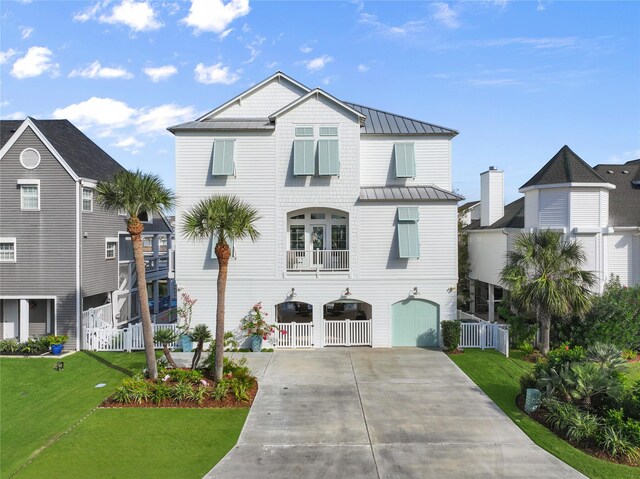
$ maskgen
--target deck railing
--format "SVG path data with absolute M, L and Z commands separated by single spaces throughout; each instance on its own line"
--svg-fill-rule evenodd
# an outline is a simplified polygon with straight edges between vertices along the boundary
M 287 252 L 287 271 L 349 271 L 349 250 L 291 250 Z

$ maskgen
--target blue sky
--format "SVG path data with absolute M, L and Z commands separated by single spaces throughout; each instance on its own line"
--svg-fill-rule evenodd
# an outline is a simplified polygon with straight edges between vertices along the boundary
M 125 167 L 154 171 L 174 187 L 174 141 L 165 127 L 196 118 L 280 69 L 310 87 L 319 86 L 339 98 L 460 130 L 453 142 L 454 188 L 471 200 L 479 198 L 479 174 L 492 164 L 504 170 L 506 200 L 518 198 L 517 189 L 566 143 L 590 165 L 640 159 L 640 2 L 492 1 L 442 2 L 299 2 L 194 0 L 181 2 L 126 0 L 88 2 L 2 0 L 0 7 L 0 115 L 4 118 L 68 118 Z

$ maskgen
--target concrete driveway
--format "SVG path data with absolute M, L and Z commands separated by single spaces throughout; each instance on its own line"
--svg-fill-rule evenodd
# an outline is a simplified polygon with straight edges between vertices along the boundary
M 260 376 L 260 389 L 237 444 L 222 461 L 207 474 L 207 478 L 263 477 L 268 478 L 513 478 L 584 478 L 580 474 L 537 446 L 463 373 L 440 351 L 413 348 L 401 349 L 348 348 L 299 351 L 279 351 L 269 355 L 251 355 L 249 366 Z

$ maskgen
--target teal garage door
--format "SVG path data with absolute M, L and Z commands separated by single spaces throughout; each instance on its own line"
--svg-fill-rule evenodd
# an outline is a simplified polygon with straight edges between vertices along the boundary
M 439 347 L 440 326 L 439 307 L 437 304 L 418 299 L 409 299 L 404 301 L 396 303 L 392 305 L 392 346 L 404 346 Z

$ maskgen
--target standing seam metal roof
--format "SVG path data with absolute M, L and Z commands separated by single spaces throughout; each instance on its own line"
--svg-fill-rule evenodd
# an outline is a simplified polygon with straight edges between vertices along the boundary
M 360 195 L 359 199 L 363 201 L 458 201 L 465 198 L 435 186 L 430 185 L 428 186 L 382 186 L 362 187 L 360 190 Z

